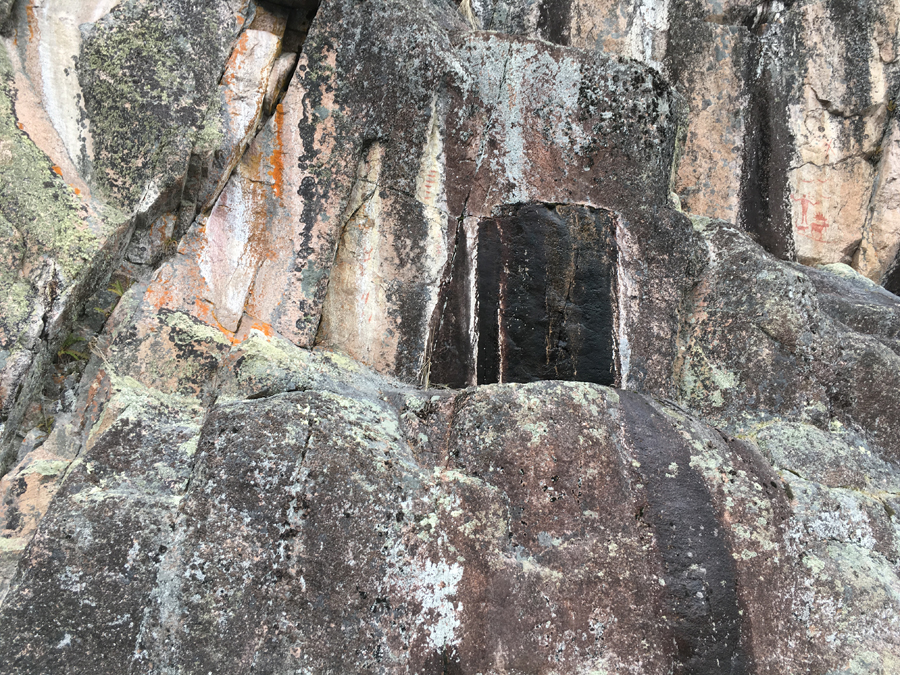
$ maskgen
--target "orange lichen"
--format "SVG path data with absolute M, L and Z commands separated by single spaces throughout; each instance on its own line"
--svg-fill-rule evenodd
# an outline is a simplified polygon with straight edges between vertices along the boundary
M 237 333 L 236 335 L 241 343 L 250 337 L 250 332 L 254 329 L 263 333 L 265 336 L 270 338 L 276 335 L 276 332 L 273 327 L 269 324 L 245 314 L 245 319 L 251 318 L 252 320 L 248 326 L 246 321 L 242 321 Z
M 34 41 L 35 28 L 37 21 L 34 10 L 33 3 L 29 0 L 25 7 L 27 22 L 29 30 L 29 40 Z
M 282 104 L 277 104 L 273 122 L 275 134 L 275 144 L 271 158 L 272 171 L 269 174 L 274 181 L 273 188 L 274 195 L 281 200 L 283 193 L 283 176 L 284 172 L 283 151 L 283 136 L 284 110 Z
M 216 317 L 214 305 L 208 301 L 197 299 L 195 303 L 195 307 L 194 316 L 205 323 L 218 329 L 232 345 L 239 343 L 235 333 L 229 330 L 220 323 Z
M 170 305 L 174 299 L 174 295 L 172 291 L 168 286 L 168 281 L 151 284 L 148 288 L 145 296 L 147 301 L 158 311 Z
M 247 33 L 242 33 L 235 45 L 228 62 L 221 80 L 221 84 L 228 87 L 234 84 L 235 80 L 235 73 L 243 55 L 247 53 L 248 47 L 249 37 Z

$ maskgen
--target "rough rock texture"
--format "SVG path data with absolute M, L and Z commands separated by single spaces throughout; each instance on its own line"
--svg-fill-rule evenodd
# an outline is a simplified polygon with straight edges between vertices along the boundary
M 111 375 L 109 402 L 41 524 L 3 611 L 5 672 L 120 671 L 129 664 L 143 672 L 249 672 L 252 663 L 271 672 L 342 671 L 575 672 L 585 668 L 622 672 L 717 672 L 723 662 L 734 672 L 822 672 L 853 661 L 890 672 L 897 662 L 897 533 L 889 515 L 899 487 L 896 466 L 874 456 L 840 429 L 831 433 L 803 423 L 769 423 L 742 442 L 641 396 L 578 382 L 488 386 L 456 393 L 412 390 L 331 356 L 304 351 L 257 333 L 232 349 L 220 378 L 220 399 L 203 419 L 196 400 L 149 389 L 126 377 Z
M 0 153 L 3 234 L 0 315 L 0 466 L 6 471 L 15 453 L 15 433 L 75 318 L 96 288 L 103 285 L 123 254 L 132 230 L 179 206 L 193 146 L 202 126 L 211 95 L 236 33 L 250 8 L 243 0 L 220 0 L 196 3 L 173 0 L 165 2 L 67 1 L 36 3 L 29 1 L 15 3 L 9 35 L 0 48 L 0 116 L 3 129 Z
M 858 427 L 883 450 L 885 459 L 900 460 L 900 417 L 896 413 L 900 400 L 900 309 L 896 297 L 850 270 L 851 279 L 843 279 L 831 273 L 779 262 L 767 256 L 743 234 L 725 224 L 697 218 L 696 225 L 705 236 L 711 261 L 694 292 L 693 307 L 676 373 L 681 389 L 681 398 L 705 416 L 742 432 L 746 421 L 773 416 L 788 416 L 821 425 L 840 423 Z
M 373 4 L 366 13 L 336 2 L 321 9 L 290 87 L 278 110 L 254 141 L 207 218 L 199 220 L 174 261 L 159 273 L 150 288 L 165 308 L 184 311 L 234 335 L 255 322 L 270 327 L 300 346 L 326 345 L 409 381 L 426 381 L 431 371 L 456 365 L 433 363 L 434 341 L 469 342 L 448 347 L 474 361 L 473 324 L 455 313 L 457 301 L 440 293 L 443 283 L 472 284 L 444 273 L 451 260 L 459 257 L 461 275 L 473 267 L 462 260 L 477 248 L 477 219 L 490 217 L 496 208 L 525 202 L 568 203 L 611 209 L 623 216 L 616 230 L 623 290 L 619 342 L 628 344 L 617 382 L 632 379 L 651 390 L 666 391 L 668 376 L 655 361 L 667 347 L 673 354 L 679 314 L 694 247 L 688 221 L 666 207 L 679 101 L 655 74 L 628 62 L 491 33 L 447 33 L 440 23 L 454 16 L 397 15 L 398 10 Z M 645 295 L 628 295 L 626 279 L 644 272 L 666 290 Z M 385 43 L 396 44 L 402 59 L 384 59 L 375 51 L 381 43 L 352 37 L 378 31 Z M 447 302 L 451 308 L 454 335 L 442 339 L 441 326 Z M 452 382 L 476 382 L 471 368 Z
M 4 673 L 584 673 L 886 675 L 900 672 L 900 417 L 900 228 L 894 194 L 900 133 L 894 114 L 897 8 L 880 0 L 765 3 L 663 0 L 406 0 L 83 2 L 16 2 L 4 29 L 0 61 L 0 367 L 4 454 L 0 482 L 0 670 Z
M 779 256 L 809 264 L 847 263 L 881 284 L 897 259 L 896 216 L 884 214 L 894 199 L 889 187 L 892 139 L 890 125 L 896 111 L 898 20 L 896 4 L 879 0 L 852 3 L 830 0 L 760 3 L 671 0 L 648 2 L 597 0 L 471 0 L 471 5 L 480 25 L 583 48 L 600 49 L 634 58 L 661 69 L 687 98 L 691 109 L 674 186 L 686 209 L 696 214 L 727 219 L 756 234 L 768 250 Z

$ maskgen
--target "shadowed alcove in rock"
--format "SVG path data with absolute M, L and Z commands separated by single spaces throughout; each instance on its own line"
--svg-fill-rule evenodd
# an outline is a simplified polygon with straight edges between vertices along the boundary
M 609 385 L 616 384 L 616 271 L 615 216 L 610 212 L 585 206 L 532 203 L 498 207 L 491 218 L 465 220 L 458 232 L 450 279 L 446 282 L 431 360 L 430 382 L 455 387 L 503 382 L 528 382 L 540 380 L 573 380 Z

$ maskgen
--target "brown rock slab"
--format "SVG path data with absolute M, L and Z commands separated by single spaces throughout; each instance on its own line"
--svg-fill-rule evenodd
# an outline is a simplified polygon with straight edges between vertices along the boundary
M 113 397 L 39 527 L 1 614 L 13 637 L 0 645 L 0 662 L 10 674 L 51 667 L 58 672 L 120 672 L 125 663 L 153 672 L 249 672 L 253 668 L 400 672 L 436 669 L 548 673 L 601 667 L 615 672 L 715 672 L 725 662 L 732 672 L 826 671 L 846 662 L 891 665 L 896 601 L 888 592 L 897 575 L 885 561 L 899 550 L 876 493 L 898 483 L 896 466 L 871 455 L 849 453 L 849 437 L 805 425 L 756 427 L 747 441 L 734 440 L 673 407 L 663 407 L 640 395 L 581 383 L 502 385 L 439 393 L 410 389 L 336 355 L 307 352 L 256 331 L 227 358 L 223 400 L 212 408 L 201 429 L 195 400 L 164 394 L 112 374 Z M 805 454 L 811 443 L 830 462 L 841 456 L 847 469 L 881 477 L 845 495 Z M 826 609 L 840 598 L 840 584 L 855 589 L 839 615 Z M 839 504 L 855 525 L 847 527 L 829 516 Z

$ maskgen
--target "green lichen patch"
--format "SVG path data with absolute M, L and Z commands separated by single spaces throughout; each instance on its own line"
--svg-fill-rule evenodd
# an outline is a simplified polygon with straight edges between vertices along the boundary
M 197 134 L 193 151 L 201 157 L 210 155 L 222 146 L 224 138 L 224 131 L 222 119 L 222 109 L 223 103 L 220 93 L 216 90 L 210 100 L 202 127 Z
M 21 475 L 26 475 L 36 473 L 42 476 L 55 476 L 63 473 L 70 463 L 70 460 L 40 460 L 29 465 L 18 473 Z
M 67 279 L 73 279 L 101 248 L 98 237 L 89 226 L 83 206 L 73 190 L 53 170 L 50 160 L 19 128 L 13 110 L 14 91 L 12 82 L 11 67 L 5 48 L 0 47 L 0 214 L 20 235 L 19 247 L 24 247 L 19 256 L 20 264 L 36 261 L 43 257 L 53 258 Z M 5 276 L 11 271 L 7 269 L 1 273 Z M 4 311 L 7 303 L 4 298 Z
M 184 174 L 191 149 L 201 128 L 225 58 L 233 27 L 222 26 L 216 17 L 214 3 L 186 3 L 171 0 L 157 3 L 124 2 L 94 27 L 84 40 L 78 63 L 78 75 L 84 94 L 85 107 L 90 118 L 95 152 L 94 163 L 95 179 L 126 211 L 134 208 L 148 189 L 163 193 Z
M 881 490 L 900 493 L 900 472 L 871 449 L 865 441 L 846 430 L 824 431 L 812 425 L 778 420 L 773 420 L 750 431 L 750 436 L 754 438 L 765 455 L 778 469 L 790 471 L 808 480 L 815 481 L 829 487 L 847 487 L 857 489 Z

